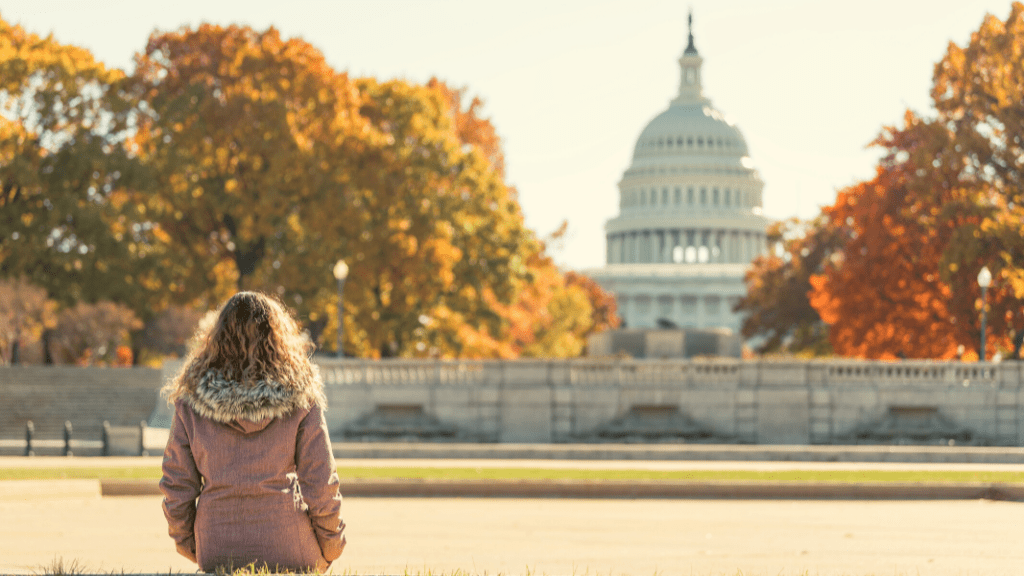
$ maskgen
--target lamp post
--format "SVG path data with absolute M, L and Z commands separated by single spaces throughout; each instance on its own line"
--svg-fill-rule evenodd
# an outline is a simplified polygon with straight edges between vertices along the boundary
M 978 283 L 981 288 L 981 297 L 982 301 L 981 312 L 981 328 L 980 345 L 979 362 L 984 362 L 986 359 L 986 325 L 987 291 L 992 281 L 992 275 L 987 267 L 983 267 L 980 271 L 977 278 Z
M 333 269 L 333 274 L 337 281 L 338 298 L 337 311 L 337 317 L 338 325 L 336 343 L 336 357 L 340 358 L 344 357 L 343 342 L 343 335 L 344 331 L 343 324 L 343 294 L 344 284 L 349 271 L 348 266 L 344 260 L 338 260 Z

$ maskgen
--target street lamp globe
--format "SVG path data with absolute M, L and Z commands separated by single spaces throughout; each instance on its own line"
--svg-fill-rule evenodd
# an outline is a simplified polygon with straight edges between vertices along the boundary
M 344 334 L 343 307 L 343 302 L 344 284 L 348 274 L 349 270 L 348 266 L 344 260 L 338 260 L 333 268 L 333 275 L 337 281 L 338 302 L 337 307 L 337 318 L 338 324 L 336 340 L 336 357 L 340 358 L 344 358 L 343 339 Z
M 344 281 L 347 277 L 349 270 L 348 266 L 344 260 L 338 260 L 333 269 L 333 274 L 337 281 Z
M 992 275 L 987 266 L 981 269 L 978 274 L 977 279 L 978 283 L 981 288 L 986 289 L 991 286 L 992 280 Z
M 987 289 L 991 286 L 992 280 L 992 275 L 986 265 L 979 272 L 977 279 L 982 292 L 981 303 L 981 331 L 980 338 L 979 361 L 983 362 L 987 360 L 986 347 L 986 334 L 987 330 L 986 323 L 987 301 Z

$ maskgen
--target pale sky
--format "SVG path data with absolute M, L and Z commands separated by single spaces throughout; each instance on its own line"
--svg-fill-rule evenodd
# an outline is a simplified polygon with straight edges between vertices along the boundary
M 459 0 L 207 1 L 143 2 L 136 1 L 0 0 L 0 17 L 39 34 L 53 33 L 58 41 L 88 48 L 104 63 L 127 70 L 153 30 L 167 31 L 202 22 L 247 24 L 259 30 L 274 25 L 287 37 L 300 36 L 321 50 L 331 65 L 354 76 L 397 77 L 422 83 L 434 75 L 485 100 L 485 111 L 503 139 L 508 179 L 518 190 L 528 225 L 544 237 L 568 219 L 569 236 L 551 251 L 564 268 L 582 269 L 604 265 L 604 222 L 618 213 L 618 183 L 631 160 L 634 142 L 647 122 L 667 107 L 679 84 L 678 59 L 686 45 L 688 8 L 693 8 L 695 43 L 704 60 L 704 92 L 745 134 L 752 161 L 764 181 L 764 211 L 769 218 L 811 217 L 834 200 L 836 190 L 871 176 L 878 152 L 864 149 L 884 125 L 899 123 L 906 108 L 929 113 L 932 70 L 951 40 L 964 46 L 987 12 L 1005 20 L 1011 8 L 1008 0 L 722 0 L 525 0 L 505 1 Z

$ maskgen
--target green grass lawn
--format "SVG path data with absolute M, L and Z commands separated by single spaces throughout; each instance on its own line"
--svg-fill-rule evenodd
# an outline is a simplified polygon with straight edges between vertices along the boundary
M 880 470 L 856 471 L 788 470 L 782 471 L 716 470 L 660 471 L 638 470 L 592 470 L 529 468 L 411 468 L 373 467 L 338 467 L 339 476 L 344 480 L 486 480 L 509 481 L 534 480 L 575 481 L 703 481 L 872 483 L 885 482 L 914 483 L 991 483 L 1024 484 L 1024 472 L 930 470 L 926 471 Z M 17 467 L 0 469 L 0 480 L 35 479 L 159 479 L 161 475 L 160 467 L 77 467 L 72 466 L 49 468 Z

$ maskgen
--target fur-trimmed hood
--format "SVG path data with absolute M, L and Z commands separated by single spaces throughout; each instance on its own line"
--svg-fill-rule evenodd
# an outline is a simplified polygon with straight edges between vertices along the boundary
M 196 383 L 194 390 L 184 393 L 183 398 L 198 415 L 225 424 L 231 424 L 247 433 L 265 428 L 273 418 L 285 416 L 296 410 L 304 410 L 323 402 L 322 384 L 318 377 L 310 386 L 298 388 L 272 380 L 260 380 L 252 384 L 244 384 L 223 378 L 217 371 L 207 371 Z

